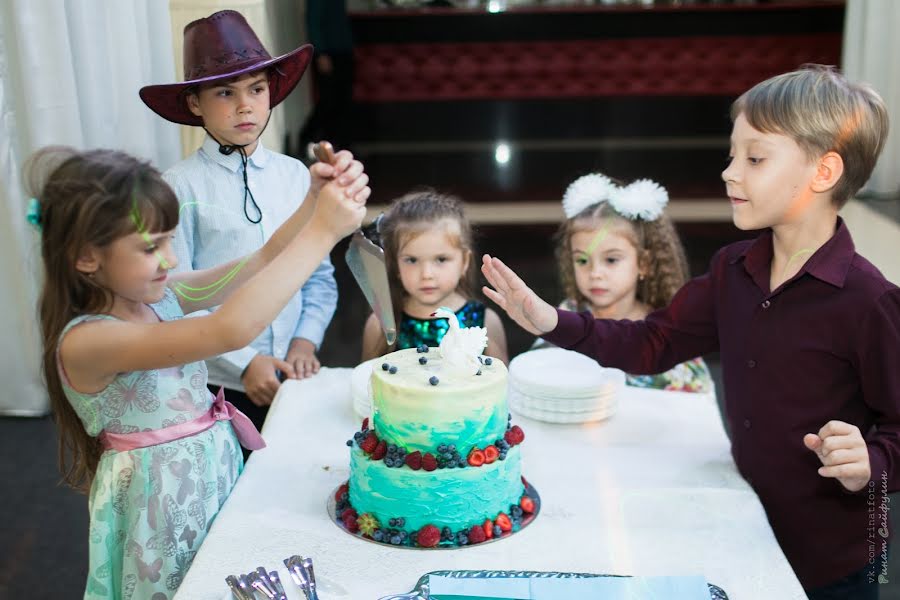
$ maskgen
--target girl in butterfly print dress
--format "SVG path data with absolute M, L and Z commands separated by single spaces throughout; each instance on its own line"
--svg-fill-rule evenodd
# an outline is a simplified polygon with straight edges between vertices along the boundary
M 171 600 L 244 465 L 237 439 L 259 448 L 264 444 L 248 419 L 208 391 L 204 358 L 245 345 L 274 318 L 336 242 L 360 225 L 369 191 L 362 167 L 348 152 L 339 153 L 333 165 L 315 165 L 310 208 L 300 208 L 258 252 L 216 268 L 167 276 L 176 261 L 170 242 L 178 217 L 177 198 L 155 169 L 123 153 L 99 150 L 80 153 L 67 148 L 47 148 L 31 158 L 25 179 L 39 200 L 33 222 L 39 224 L 45 275 L 40 304 L 45 379 L 59 429 L 61 466 L 66 482 L 89 491 L 89 569 L 84 598 Z M 221 304 L 217 312 L 184 320 L 184 313 Z M 216 294 L 197 294 L 214 288 Z

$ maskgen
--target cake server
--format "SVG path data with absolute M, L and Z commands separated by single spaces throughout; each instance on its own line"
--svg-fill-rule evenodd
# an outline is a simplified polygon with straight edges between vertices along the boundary
M 345 257 L 345 261 L 382 327 L 388 346 L 396 341 L 397 328 L 394 315 L 384 253 L 379 241 L 375 243 L 367 237 L 362 228 L 352 234 Z M 330 143 L 324 141 L 314 145 L 314 153 L 318 161 L 332 164 L 334 160 L 334 152 Z M 377 232 L 379 218 L 374 225 Z

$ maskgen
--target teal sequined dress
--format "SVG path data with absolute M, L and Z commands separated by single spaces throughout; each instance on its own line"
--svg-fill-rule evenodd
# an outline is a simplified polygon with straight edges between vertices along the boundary
M 447 319 L 440 318 L 436 319 L 419 319 L 413 317 L 403 312 L 401 318 L 397 341 L 397 350 L 417 347 L 423 344 L 432 347 L 438 347 L 449 327 Z M 485 305 L 479 301 L 469 300 L 455 313 L 462 327 L 483 327 L 485 319 Z

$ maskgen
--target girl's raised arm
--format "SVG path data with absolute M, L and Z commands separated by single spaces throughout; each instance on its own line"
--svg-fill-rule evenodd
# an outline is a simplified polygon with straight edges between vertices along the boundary
M 359 227 L 365 215 L 365 201 L 369 192 L 365 186 L 351 198 L 345 193 L 356 188 L 341 185 L 339 178 L 323 187 L 311 217 L 299 233 L 288 241 L 285 234 L 278 236 L 285 249 L 265 264 L 243 285 L 236 289 L 217 311 L 205 316 L 153 324 L 106 320 L 89 322 L 73 328 L 60 343 L 60 358 L 75 388 L 85 392 L 101 390 L 117 373 L 172 367 L 199 360 L 246 346 L 271 322 L 299 289 L 337 241 Z
M 328 179 L 336 177 L 342 186 L 346 181 L 348 197 L 354 197 L 362 192 L 368 182 L 368 176 L 364 173 L 362 163 L 354 160 L 350 152 L 342 151 L 335 155 L 334 164 L 316 163 L 310 167 L 313 183 L 305 200 L 285 223 L 277 230 L 263 247 L 251 254 L 208 269 L 170 274 L 169 286 L 175 291 L 184 314 L 220 305 L 237 289 L 280 253 L 307 223 L 314 212 L 319 191 Z

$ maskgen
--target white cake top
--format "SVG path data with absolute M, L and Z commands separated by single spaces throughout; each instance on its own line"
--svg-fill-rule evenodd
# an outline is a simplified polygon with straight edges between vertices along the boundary
M 443 360 L 442 368 L 448 373 L 461 376 L 474 375 L 481 369 L 482 364 L 479 358 L 487 343 L 487 333 L 484 327 L 461 327 L 455 313 L 447 308 L 441 307 L 432 315 L 439 318 L 444 318 L 448 320 L 449 327 L 440 342 L 440 353 Z

